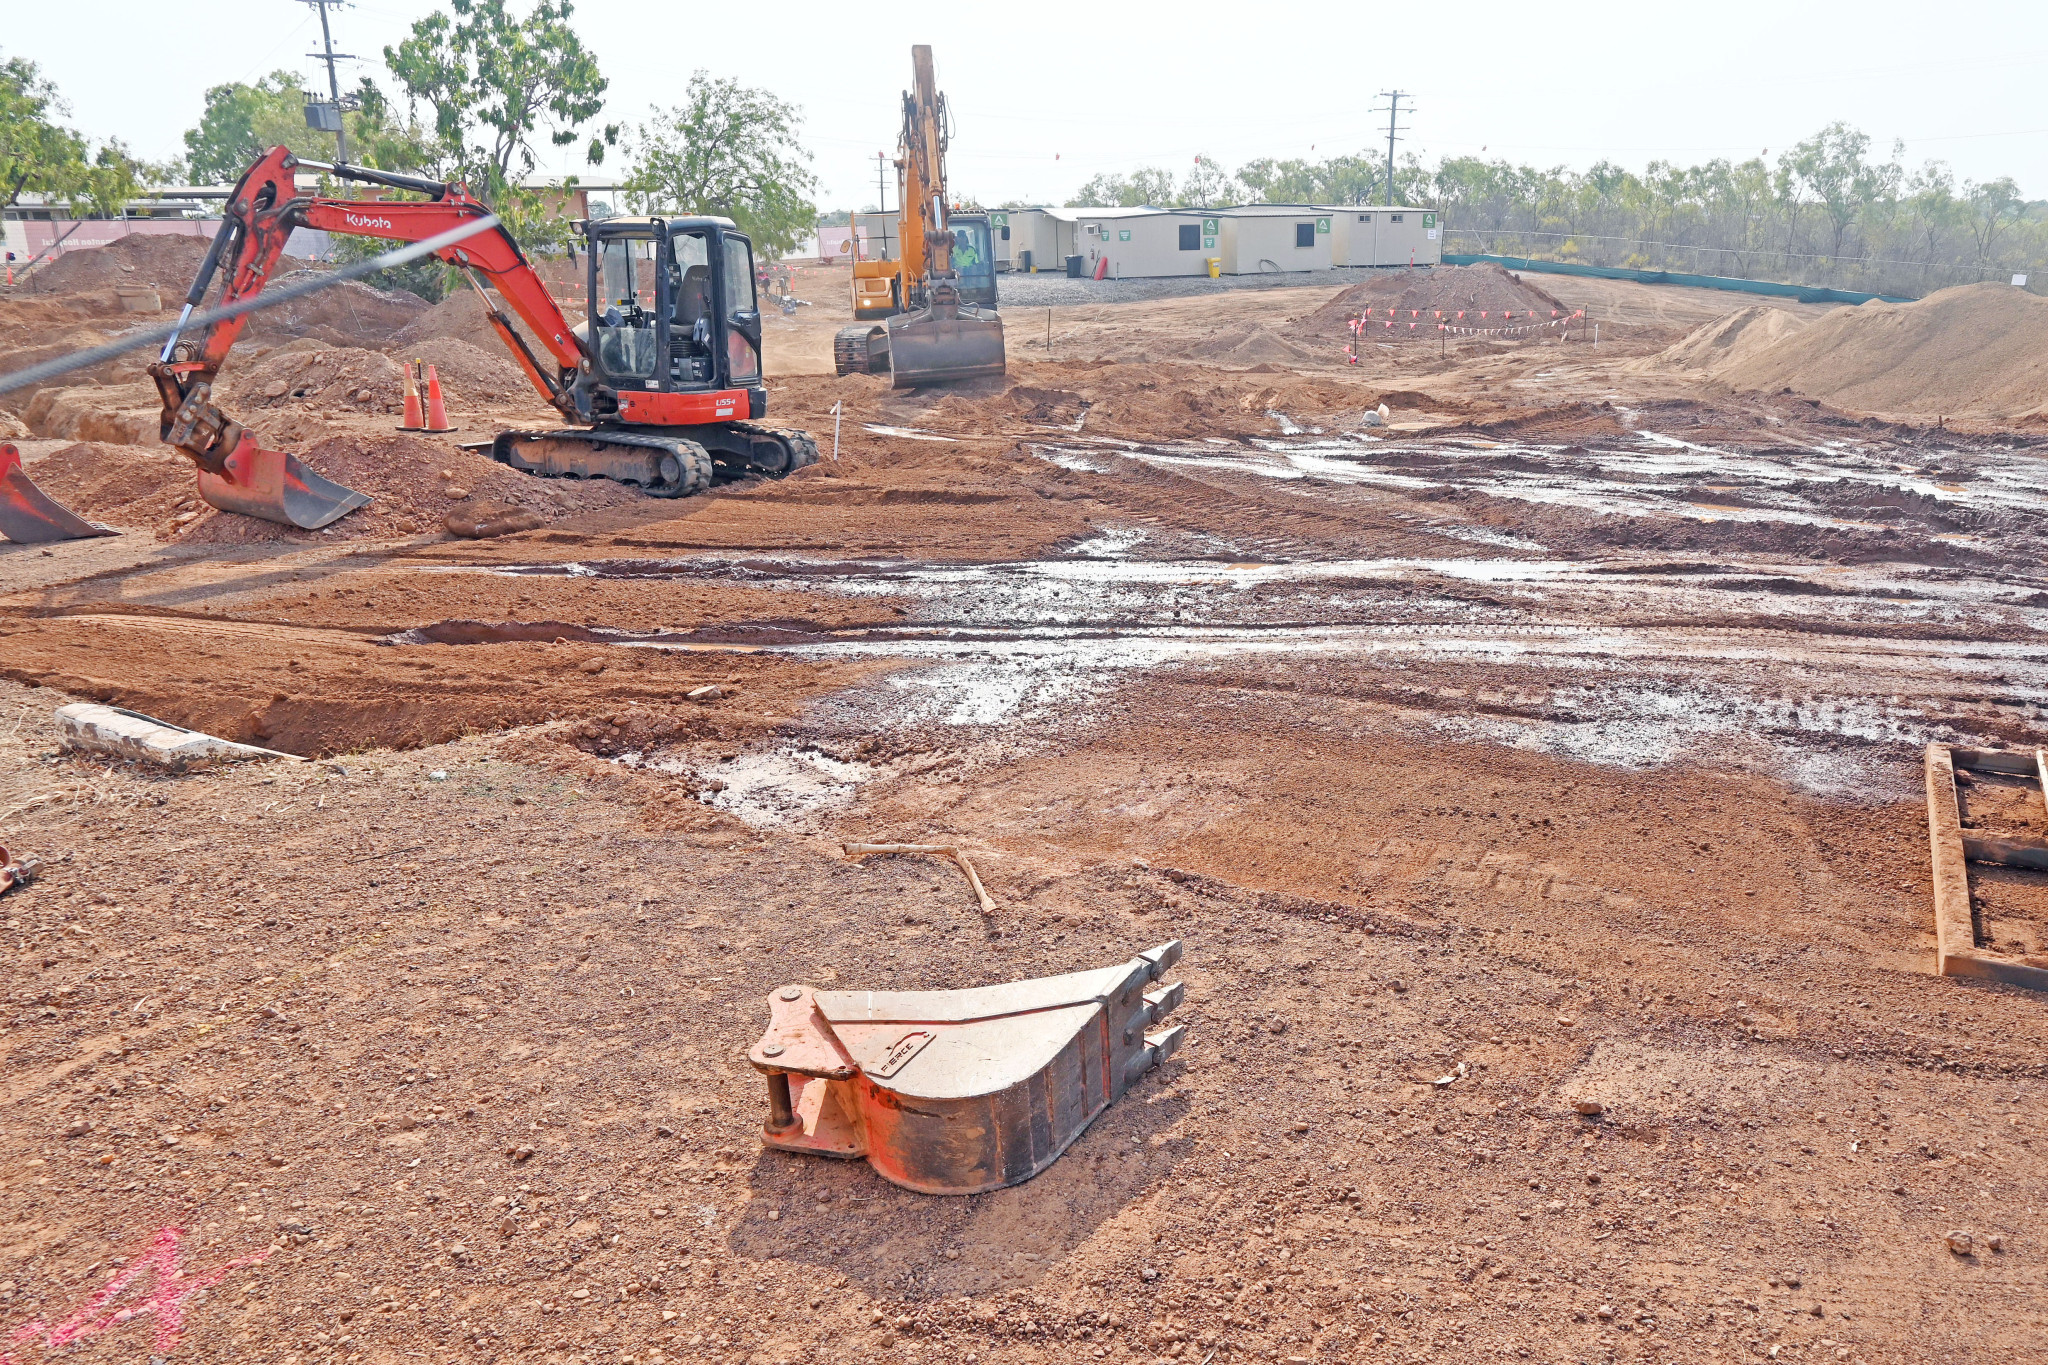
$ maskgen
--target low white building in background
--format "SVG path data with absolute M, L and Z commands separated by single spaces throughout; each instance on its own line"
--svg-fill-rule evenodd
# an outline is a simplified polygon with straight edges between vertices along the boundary
M 1343 267 L 1435 265 L 1441 261 L 1441 235 L 1435 210 L 1402 206 L 1248 205 L 1217 209 L 1181 208 L 1034 208 L 992 212 L 998 267 L 1015 271 L 1064 272 L 1068 257 L 1080 256 L 1083 276 L 1093 278 L 1106 258 L 1109 278 L 1206 275 L 1213 259 L 1221 275 L 1284 273 Z

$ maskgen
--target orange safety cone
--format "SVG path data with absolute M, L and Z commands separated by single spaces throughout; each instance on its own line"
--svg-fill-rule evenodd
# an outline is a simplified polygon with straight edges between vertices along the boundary
M 420 431 L 425 427 L 417 378 L 419 362 L 406 362 L 403 367 L 404 377 L 404 402 L 402 422 L 399 431 Z
M 436 367 L 430 363 L 426 367 L 427 422 L 426 431 L 433 433 L 451 432 L 457 429 L 448 422 Z

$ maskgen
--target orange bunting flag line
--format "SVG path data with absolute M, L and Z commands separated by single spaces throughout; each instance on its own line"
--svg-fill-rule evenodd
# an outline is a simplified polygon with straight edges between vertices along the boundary
M 1466 315 L 1465 310 L 1457 310 L 1456 315 L 1457 319 L 1462 320 L 1464 319 Z
M 1488 317 L 1489 315 L 1488 311 L 1482 310 L 1480 315 L 1483 319 Z

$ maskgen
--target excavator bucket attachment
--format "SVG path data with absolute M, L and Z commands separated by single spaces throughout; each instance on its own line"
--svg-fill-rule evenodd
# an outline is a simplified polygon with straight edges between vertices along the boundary
M 937 306 L 887 320 L 887 352 L 893 388 L 901 389 L 986 377 L 1001 377 L 1005 371 L 1006 357 L 1002 322 L 998 314 L 964 306 L 953 308 Z
M 987 987 L 944 991 L 824 991 L 792 984 L 771 995 L 769 1027 L 748 1058 L 767 1079 L 769 1115 L 762 1139 L 768 1148 L 868 1161 L 886 1180 L 916 1192 L 966 1195 L 1020 1183 L 1043 1171 L 1142 1075 L 1179 1049 L 1183 1027 L 1145 1032 L 1183 999 L 1182 984 L 1147 990 L 1180 959 L 1182 945 L 1175 940 L 1110 968 Z
M 0 537 L 20 544 L 38 544 L 119 534 L 113 529 L 80 518 L 44 493 L 26 473 L 18 447 L 11 443 L 0 443 Z
M 220 475 L 201 469 L 197 481 L 202 498 L 217 508 L 308 530 L 324 527 L 371 501 L 370 497 L 319 476 L 295 456 L 260 446 L 254 435 L 245 430 Z

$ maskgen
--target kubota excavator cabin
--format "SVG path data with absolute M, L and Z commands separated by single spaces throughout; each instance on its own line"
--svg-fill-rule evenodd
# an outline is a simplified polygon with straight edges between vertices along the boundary
M 767 410 L 751 242 L 726 218 L 650 216 L 577 223 L 587 255 L 589 313 L 571 325 L 508 231 L 494 227 L 434 253 L 463 272 L 482 298 L 488 318 L 539 393 L 571 427 L 499 433 L 491 446 L 494 459 L 535 475 L 611 478 L 664 498 L 693 494 L 720 477 L 782 476 L 818 459 L 809 436 L 754 424 Z M 294 228 L 418 243 L 491 213 L 465 186 L 349 166 L 302 162 L 280 146 L 245 173 L 229 200 L 222 224 L 185 299 L 185 316 L 202 303 L 217 274 L 226 273 L 219 303 L 235 303 L 261 290 Z M 295 456 L 269 448 L 211 401 L 214 381 L 247 320 L 243 315 L 220 320 L 198 336 L 172 339 L 150 371 L 163 401 L 161 436 L 198 464 L 201 495 L 216 507 L 308 529 L 325 526 L 370 499 L 320 477 Z M 424 194 L 425 200 L 352 200 L 300 195 L 294 177 L 301 165 L 345 179 Z M 484 276 L 538 344 L 538 354 L 483 287 Z

